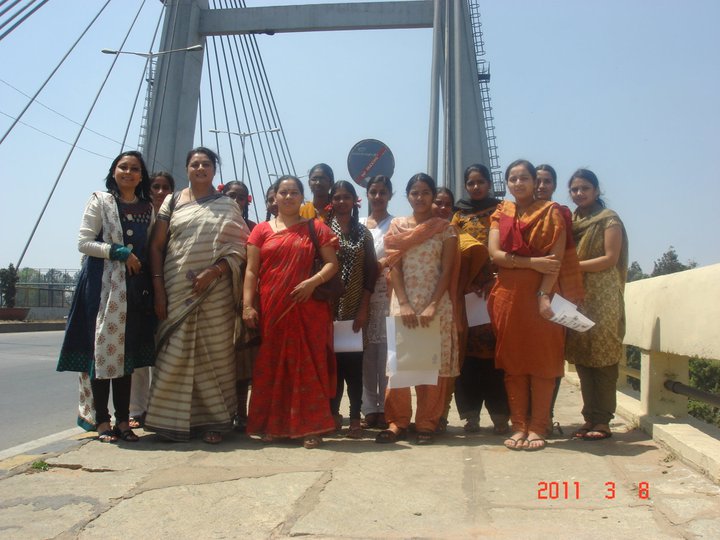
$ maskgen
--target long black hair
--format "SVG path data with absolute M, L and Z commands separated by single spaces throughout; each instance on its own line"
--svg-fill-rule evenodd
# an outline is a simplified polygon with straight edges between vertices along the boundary
M 225 196 L 231 188 L 235 186 L 240 186 L 242 190 L 244 190 L 247 199 L 249 196 L 249 190 L 247 186 L 241 181 L 233 180 L 223 185 L 222 192 Z M 242 215 L 243 219 L 247 222 L 249 218 L 248 208 L 249 206 L 249 200 L 246 205 L 242 209 Z
M 135 157 L 140 162 L 142 179 L 135 189 L 135 194 L 140 200 L 151 201 L 150 190 L 151 180 L 145 163 L 141 153 L 137 151 L 134 150 L 121 153 L 114 159 L 110 167 L 108 174 L 105 179 L 105 183 L 106 189 L 118 199 L 120 197 L 118 185 L 114 177 L 115 169 L 120 161 L 125 157 Z
M 600 193 L 599 181 L 595 173 L 588 169 L 580 168 L 575 171 L 571 177 L 568 183 L 568 189 L 571 186 L 573 179 L 578 178 L 582 179 L 590 183 L 598 192 L 598 196 L 596 200 L 599 205 L 605 209 L 606 205 L 599 195 Z
M 377 175 L 372 177 L 367 181 L 366 186 L 366 193 L 369 194 L 370 189 L 372 185 L 376 184 L 380 184 L 384 185 L 389 192 L 391 198 L 393 194 L 393 188 L 391 180 L 388 176 L 382 175 Z M 369 197 L 368 199 L 368 215 L 371 215 L 372 211 L 369 202 Z
M 276 193 L 275 185 L 274 184 L 270 186 L 269 186 L 265 193 L 266 215 L 266 220 L 264 221 L 270 221 L 272 215 L 268 207 L 268 201 L 270 193 L 272 192 Z
M 334 195 L 339 189 L 343 189 L 349 192 L 353 198 L 353 205 L 350 228 L 350 236 L 353 241 L 357 241 L 359 238 L 359 210 L 357 204 L 357 199 L 358 199 L 356 191 L 352 183 L 344 180 L 341 180 L 334 183 L 331 188 L 329 194 L 331 202 Z M 334 208 L 331 207 L 326 221 L 331 222 L 334 217 Z

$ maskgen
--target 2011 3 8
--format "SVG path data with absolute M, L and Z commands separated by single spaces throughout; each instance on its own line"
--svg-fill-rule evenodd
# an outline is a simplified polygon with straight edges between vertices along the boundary
M 540 481 L 537 485 L 537 499 L 542 500 L 578 500 L 581 498 L 580 481 Z M 608 500 L 616 499 L 616 486 L 615 482 L 609 481 L 604 483 L 604 498 Z M 649 482 L 638 482 L 637 493 L 639 499 L 650 499 L 650 491 Z

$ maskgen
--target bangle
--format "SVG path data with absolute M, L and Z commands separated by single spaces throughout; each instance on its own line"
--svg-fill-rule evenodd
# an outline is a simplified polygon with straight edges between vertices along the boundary
M 154 274 L 153 273 L 152 278 L 162 278 L 165 277 L 161 274 Z
M 255 309 L 251 306 L 243 306 L 243 311 L 250 309 Z
M 325 280 L 321 273 L 322 272 L 317 272 L 316 275 L 317 276 L 321 279 L 321 284 L 325 283 Z
M 516 256 L 513 252 L 513 254 L 511 254 L 511 259 L 512 267 L 515 268 L 516 266 Z
M 213 268 L 217 269 L 217 270 L 219 273 L 218 277 L 220 277 L 223 275 L 223 271 L 221 267 L 217 264 L 212 264 Z
M 549 294 L 544 291 L 540 290 L 537 292 L 537 296 L 540 297 L 545 296 L 549 296 L 547 295 Z

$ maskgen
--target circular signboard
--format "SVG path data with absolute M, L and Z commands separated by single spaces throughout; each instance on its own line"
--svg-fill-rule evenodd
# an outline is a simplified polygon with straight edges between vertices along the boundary
M 383 142 L 373 139 L 365 139 L 355 144 L 352 148 L 348 156 L 348 170 L 353 180 L 362 187 L 365 187 L 368 178 L 376 175 L 384 175 L 390 177 L 393 175 L 395 163 L 393 155 L 389 148 Z

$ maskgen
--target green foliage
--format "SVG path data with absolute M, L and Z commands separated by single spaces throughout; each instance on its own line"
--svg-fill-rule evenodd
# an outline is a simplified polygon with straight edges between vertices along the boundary
M 690 381 L 690 386 L 715 394 L 720 394 L 720 363 L 705 359 L 694 358 L 689 361 Z M 690 399 L 688 403 L 688 410 L 689 414 L 697 418 L 720 427 L 720 408 L 712 406 L 703 402 Z
M 50 467 L 45 461 L 41 460 L 36 461 L 31 464 L 31 469 L 35 471 L 42 472 L 48 471 Z
M 635 281 L 643 279 L 650 277 L 649 275 L 645 274 L 637 261 L 633 261 L 628 269 L 627 280 L 629 282 Z
M 694 268 L 698 265 L 693 261 L 689 261 L 687 265 L 680 262 L 674 247 L 670 246 L 667 252 L 663 254 L 660 258 L 655 261 L 651 277 L 666 275 Z
M 3 305 L 11 308 L 15 307 L 16 289 L 16 285 L 19 279 L 17 271 L 12 263 L 9 264 L 7 269 L 0 269 L 0 293 L 2 296 Z

